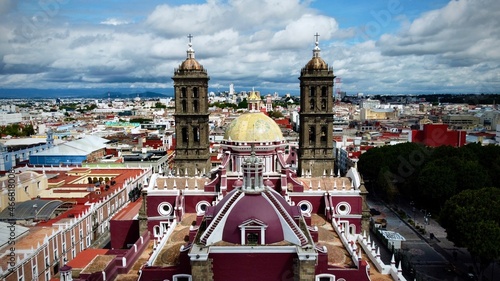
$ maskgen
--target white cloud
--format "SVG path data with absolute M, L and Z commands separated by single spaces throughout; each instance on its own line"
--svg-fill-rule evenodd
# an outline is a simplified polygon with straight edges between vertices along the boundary
M 12 9 L 0 9 L 8 14 L 0 20 L 0 56 L 0 87 L 127 87 L 171 87 L 173 70 L 186 58 L 187 34 L 194 34 L 193 45 L 198 60 L 208 71 L 211 78 L 210 87 L 226 87 L 233 82 L 237 89 L 262 86 L 298 92 L 300 69 L 311 59 L 315 32 L 320 33 L 321 56 L 334 68 L 334 73 L 343 79 L 343 89 L 349 92 L 393 92 L 437 91 L 448 84 L 444 90 L 471 91 L 478 89 L 499 89 L 500 31 L 497 27 L 500 16 L 500 0 L 467 0 L 451 1 L 443 8 L 425 13 L 410 22 L 406 17 L 401 22 L 401 29 L 394 33 L 381 35 L 378 41 L 356 37 L 356 27 L 340 28 L 341 20 L 310 8 L 308 1 L 259 0 L 255 1 L 234 0 L 222 1 L 211 0 L 201 4 L 179 5 L 161 5 L 151 8 L 149 13 L 132 18 L 128 15 L 100 16 L 98 20 L 75 23 L 70 17 L 53 17 L 47 24 L 36 27 L 28 36 L 17 23 L 12 21 Z M 354 38 L 362 41 L 353 43 Z
M 101 24 L 106 25 L 113 25 L 111 26 L 124 25 L 132 23 L 130 21 L 122 20 L 115 18 L 109 18 L 104 21 L 101 21 Z

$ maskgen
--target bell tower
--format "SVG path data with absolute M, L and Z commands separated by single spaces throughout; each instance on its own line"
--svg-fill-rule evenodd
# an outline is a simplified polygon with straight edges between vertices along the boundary
M 334 115 L 333 110 L 334 101 L 333 94 L 334 79 L 333 68 L 329 66 L 320 56 L 319 39 L 319 34 L 315 33 L 315 45 L 312 58 L 301 71 L 300 78 L 300 107 L 299 118 L 300 122 L 299 137 L 299 151 L 298 174 L 301 176 L 309 175 L 313 176 L 320 176 L 333 174 L 335 170 L 334 165 L 333 126 L 333 119 Z
M 175 70 L 172 78 L 174 82 L 175 114 L 174 113 L 175 125 L 176 145 L 175 152 L 176 152 L 174 169 L 182 176 L 195 176 L 210 170 L 209 134 L 208 89 L 208 84 L 209 78 L 206 70 L 195 59 L 195 53 L 192 47 L 192 36 L 190 33 L 189 38 L 186 60 Z

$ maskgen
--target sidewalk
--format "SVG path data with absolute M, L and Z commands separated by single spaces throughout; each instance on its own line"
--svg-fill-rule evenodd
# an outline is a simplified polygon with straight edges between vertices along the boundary
M 402 243 L 402 254 L 407 257 L 403 264 L 403 274 L 412 281 L 416 276 L 418 280 L 466 280 L 459 277 L 464 276 L 464 272 L 452 272 L 448 271 L 450 257 L 453 259 L 451 255 L 441 248 L 442 247 L 453 251 L 453 244 L 446 239 L 446 231 L 431 219 L 425 226 L 427 234 L 421 234 L 415 227 L 408 223 L 408 219 L 404 219 L 391 207 L 376 198 L 370 197 L 366 200 L 369 206 L 380 211 L 382 216 L 387 220 L 387 230 L 395 231 L 402 235 L 407 240 Z M 415 213 L 417 219 L 417 223 L 424 222 L 424 215 Z M 413 214 L 408 212 L 412 210 L 408 204 L 408 208 L 402 208 L 413 220 Z M 436 239 L 430 239 L 429 233 L 434 233 Z M 415 273 L 409 272 L 412 267 Z

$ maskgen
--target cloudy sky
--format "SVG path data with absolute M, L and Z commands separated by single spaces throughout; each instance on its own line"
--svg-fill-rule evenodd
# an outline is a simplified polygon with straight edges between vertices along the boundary
M 342 80 L 341 88 L 349 93 L 379 93 L 500 92 L 500 1 L 496 0 L 266 0 L 73 0 L 0 0 L 0 88 L 100 88 L 171 89 L 173 71 L 186 58 L 187 34 L 193 34 L 193 47 L 196 52 L 196 59 L 207 69 L 211 79 L 209 83 L 212 90 L 227 90 L 231 83 L 239 90 L 255 90 L 298 93 L 300 69 L 311 59 L 314 45 L 314 34 L 318 31 L 322 57 Z

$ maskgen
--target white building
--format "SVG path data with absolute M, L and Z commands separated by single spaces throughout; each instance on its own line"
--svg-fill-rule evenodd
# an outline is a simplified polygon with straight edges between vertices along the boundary
M 376 100 L 366 99 L 360 101 L 360 108 L 367 108 L 371 109 L 380 108 L 380 100 Z
M 3 111 L 5 112 L 0 112 L 0 125 L 3 126 L 10 124 L 22 122 L 22 114 L 20 113 L 10 113 Z

